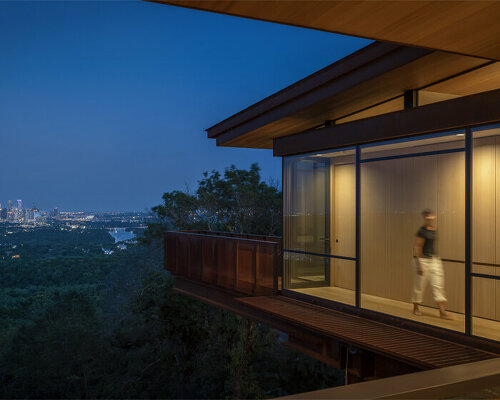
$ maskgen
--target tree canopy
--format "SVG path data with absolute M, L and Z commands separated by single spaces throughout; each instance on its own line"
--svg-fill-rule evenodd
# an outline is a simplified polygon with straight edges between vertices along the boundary
M 177 293 L 173 289 L 176 280 L 162 268 L 162 252 L 159 247 L 143 245 L 159 237 L 164 229 L 201 229 L 276 235 L 281 233 L 281 194 L 276 186 L 262 182 L 258 165 L 253 165 L 249 170 L 240 170 L 232 166 L 220 174 L 214 171 L 204 174 L 194 194 L 177 191 L 164 194 L 162 204 L 152 210 L 157 219 L 145 232 L 144 244 L 130 244 L 127 250 L 104 255 L 101 248 L 114 246 L 112 238 L 102 225 L 65 232 L 56 226 L 3 236 L 0 248 L 0 398 L 267 398 L 330 387 L 341 383 L 341 373 L 329 366 L 300 354 L 283 345 L 284 335 L 271 328 Z M 8 256 L 13 245 L 20 257 L 15 259 Z
M 260 167 L 256 164 L 252 164 L 249 170 L 238 169 L 233 165 L 225 169 L 223 175 L 217 171 L 205 172 L 202 179 L 198 183 L 198 188 L 192 194 L 176 190 L 163 194 L 163 203 L 151 209 L 156 218 L 156 222 L 150 225 L 145 234 L 146 241 L 150 241 L 161 237 L 162 232 L 169 229 L 203 230 L 270 235 L 280 235 L 282 222 L 282 203 L 281 192 L 276 185 L 263 182 L 260 175 Z

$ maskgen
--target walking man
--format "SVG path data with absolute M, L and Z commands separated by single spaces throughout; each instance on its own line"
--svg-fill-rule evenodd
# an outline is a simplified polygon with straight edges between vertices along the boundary
M 430 283 L 433 297 L 437 304 L 439 311 L 440 317 L 444 319 L 453 320 L 452 315 L 445 310 L 446 299 L 444 288 L 444 275 L 442 261 L 437 255 L 435 249 L 435 243 L 437 236 L 437 231 L 435 225 L 436 216 L 430 209 L 426 209 L 422 211 L 424 225 L 417 231 L 414 248 L 414 265 L 415 269 L 413 295 L 412 297 L 413 307 L 413 313 L 418 316 L 423 315 L 418 306 L 422 303 L 423 291 L 428 280 Z

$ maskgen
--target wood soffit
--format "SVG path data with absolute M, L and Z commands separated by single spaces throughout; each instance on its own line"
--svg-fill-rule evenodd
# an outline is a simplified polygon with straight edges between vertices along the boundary
M 285 88 L 207 129 L 208 138 L 215 138 L 218 146 L 273 149 L 273 139 L 297 134 L 318 126 L 328 120 L 350 121 L 352 114 L 401 96 L 404 91 L 425 88 L 425 98 L 444 99 L 500 88 L 499 64 L 491 60 L 500 60 L 500 1 L 449 1 L 445 2 L 427 1 L 308 1 L 292 0 L 268 1 L 153 0 L 160 3 L 310 28 L 380 40 Z M 396 111 L 399 103 L 393 102 L 381 107 L 385 112 Z M 467 73 L 468 79 L 445 79 Z M 365 116 L 374 115 L 368 111 Z
M 500 122 L 500 89 L 457 98 L 407 110 L 403 110 L 354 121 L 343 124 L 311 130 L 294 135 L 274 139 L 274 156 L 281 156 L 299 154 L 390 139 L 394 139 L 447 130 L 452 130 L 474 125 Z
M 445 1 L 423 0 L 411 1 L 381 0 L 331 0 L 327 1 L 301 0 L 216 0 L 152 0 L 159 3 L 247 18 L 366 38 L 390 43 L 444 51 L 500 61 L 500 2 L 484 0 L 466 1 Z
M 402 96 L 405 90 L 416 89 L 436 84 L 430 88 L 433 92 L 454 95 L 465 95 L 456 88 L 463 82 L 457 79 L 453 83 L 437 85 L 446 78 L 469 71 L 474 74 L 467 84 L 473 90 L 474 84 L 481 80 L 483 89 L 500 87 L 499 83 L 491 79 L 492 73 L 480 75 L 475 69 L 482 66 L 498 65 L 488 60 L 446 53 L 380 43 L 374 43 L 278 92 L 223 121 L 207 130 L 208 137 L 215 138 L 218 146 L 226 146 L 271 149 L 274 138 L 296 134 L 322 124 L 326 120 L 335 120 L 398 96 Z

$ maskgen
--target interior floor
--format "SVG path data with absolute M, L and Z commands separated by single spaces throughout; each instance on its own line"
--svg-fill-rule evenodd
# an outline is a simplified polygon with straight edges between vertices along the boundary
M 423 315 L 419 316 L 414 315 L 412 311 L 413 305 L 410 303 L 388 299 L 372 295 L 362 294 L 361 305 L 363 308 L 411 320 L 462 332 L 464 331 L 464 315 L 459 313 L 451 313 L 454 319 L 451 321 L 440 318 L 437 309 L 424 306 L 420 307 Z M 354 305 L 355 299 L 354 291 L 349 289 L 334 287 L 317 287 L 311 288 L 292 289 L 295 291 L 309 295 L 346 304 Z M 474 335 L 500 341 L 500 322 L 483 318 L 473 317 L 472 326 Z

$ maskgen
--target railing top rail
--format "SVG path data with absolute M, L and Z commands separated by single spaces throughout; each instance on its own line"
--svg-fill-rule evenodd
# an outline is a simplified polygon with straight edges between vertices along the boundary
M 271 244 L 273 245 L 277 245 L 281 244 L 277 241 L 262 240 L 245 238 L 241 237 L 228 236 L 218 235 L 213 235 L 197 233 L 182 231 L 166 231 L 165 234 L 186 236 L 206 238 L 219 239 L 227 241 L 232 241 L 245 242 L 254 244 L 267 245 Z

